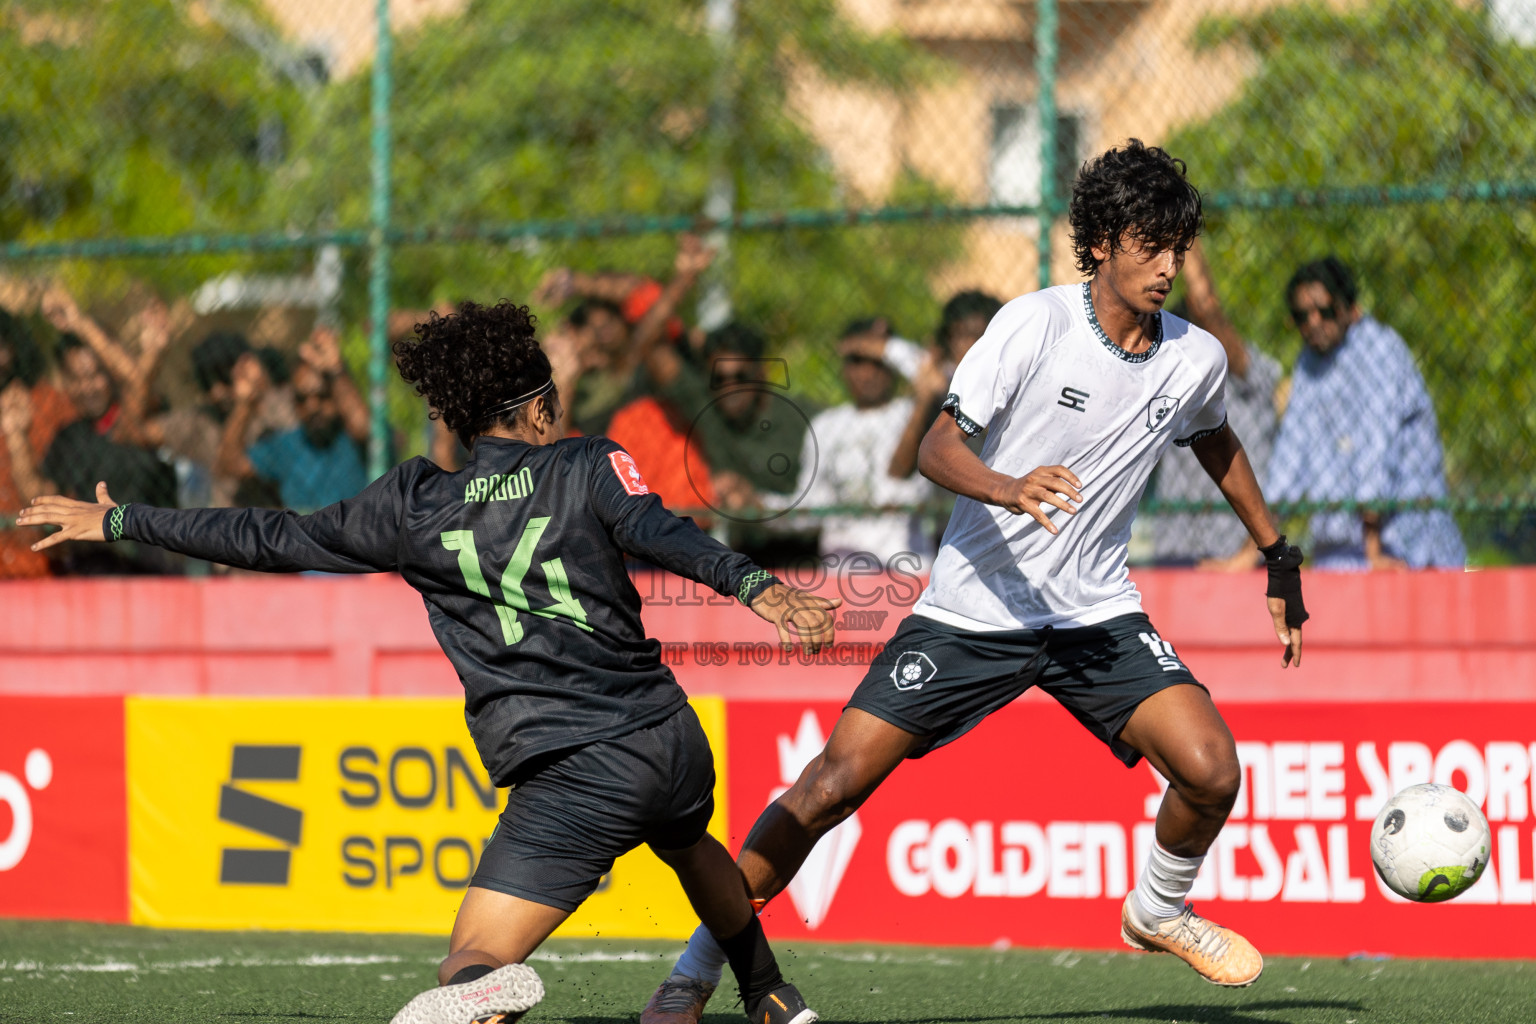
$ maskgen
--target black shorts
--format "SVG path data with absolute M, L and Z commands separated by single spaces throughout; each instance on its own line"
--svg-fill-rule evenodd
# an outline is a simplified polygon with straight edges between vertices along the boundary
M 1133 613 L 1087 627 L 989 631 L 962 630 L 914 613 L 903 620 L 847 704 L 926 739 L 910 756 L 918 758 L 958 738 L 1036 684 L 1057 700 L 1129 767 L 1142 756 L 1117 737 L 1141 701 L 1173 684 L 1199 684 L 1143 613 Z
M 660 850 L 686 849 L 703 837 L 714 808 L 715 773 L 709 742 L 694 711 L 685 704 L 678 712 L 658 724 L 574 750 L 514 787 L 470 884 L 573 912 L 597 887 L 616 859 L 644 842 Z

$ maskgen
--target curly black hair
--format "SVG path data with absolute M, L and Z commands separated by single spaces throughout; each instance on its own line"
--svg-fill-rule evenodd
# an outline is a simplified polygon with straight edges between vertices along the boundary
M 551 378 L 551 365 L 535 339 L 536 319 L 526 307 L 504 299 L 491 307 L 468 301 L 460 302 L 455 312 L 444 317 L 433 311 L 426 322 L 415 325 L 414 336 L 393 344 L 400 376 L 428 401 L 434 418 L 441 418 L 467 448 L 476 436 L 488 432 L 496 423 L 512 427 L 531 405 L 497 417 L 486 412 L 543 385 Z
M 1087 277 L 1096 273 L 1101 263 L 1091 252 L 1097 246 L 1118 253 L 1127 237 L 1154 251 L 1187 251 L 1203 228 L 1202 195 L 1186 178 L 1187 165 L 1159 147 L 1149 147 L 1133 137 L 1124 147 L 1112 149 L 1085 163 L 1074 185 L 1068 213 L 1077 268 Z

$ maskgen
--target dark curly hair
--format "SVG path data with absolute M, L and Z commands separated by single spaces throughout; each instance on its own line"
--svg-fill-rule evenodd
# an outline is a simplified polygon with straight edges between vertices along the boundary
M 1203 228 L 1202 195 L 1186 178 L 1187 165 L 1159 147 L 1149 147 L 1133 137 L 1124 147 L 1112 149 L 1084 164 L 1074 185 L 1069 212 L 1076 266 L 1087 277 L 1096 273 L 1101 263 L 1091 252 L 1097 245 L 1113 254 L 1121 250 L 1124 239 L 1128 238 L 1156 251 L 1187 251 Z
M 479 436 L 499 423 L 511 428 L 530 406 L 524 406 L 502 416 L 491 416 L 486 412 L 549 381 L 552 367 L 535 339 L 536 319 L 526 307 L 504 299 L 492 307 L 465 300 L 447 317 L 432 311 L 427 322 L 415 324 L 414 335 L 392 345 L 400 374 L 430 404 L 432 417 L 440 418 L 467 448 Z

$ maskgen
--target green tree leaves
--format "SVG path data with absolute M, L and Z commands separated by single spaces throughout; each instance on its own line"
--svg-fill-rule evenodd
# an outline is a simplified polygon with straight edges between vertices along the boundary
M 1233 322 L 1255 343 L 1291 361 L 1300 342 L 1285 318 L 1284 284 L 1298 264 L 1333 251 L 1356 269 L 1364 307 L 1402 332 L 1418 360 L 1438 410 L 1452 492 L 1461 497 L 1531 496 L 1536 473 L 1536 348 L 1527 340 L 1536 312 L 1530 267 L 1536 264 L 1536 210 L 1531 203 L 1440 200 L 1408 204 L 1291 206 L 1276 211 L 1244 207 L 1246 190 L 1402 185 L 1459 185 L 1471 182 L 1536 182 L 1536 51 L 1519 47 L 1498 34 L 1479 5 L 1397 0 L 1343 15 L 1317 3 L 1275 8 L 1253 17 L 1210 19 L 1196 37 L 1203 46 L 1241 45 L 1262 61 L 1235 100 L 1210 120 L 1178 132 L 1167 147 L 1190 162 L 1191 176 L 1215 195 L 1206 246 Z

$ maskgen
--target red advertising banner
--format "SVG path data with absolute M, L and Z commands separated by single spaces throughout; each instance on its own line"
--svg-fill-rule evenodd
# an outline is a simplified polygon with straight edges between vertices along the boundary
M 128 920 L 127 841 L 123 698 L 119 697 L 63 698 L 33 697 L 0 697 L 0 917 L 55 918 L 120 922 Z
M 1204 865 L 1191 898 L 1201 913 L 1241 931 L 1264 952 L 1276 954 L 1524 958 L 1536 956 L 1536 934 L 1529 926 L 1536 890 L 1533 873 L 1536 707 L 1529 704 L 1235 704 L 1223 710 L 1238 742 L 1244 782 L 1235 810 Z M 1129 771 L 1053 701 L 1025 701 L 1006 708 L 954 744 L 899 768 L 856 815 L 820 842 L 789 890 L 771 904 L 763 920 L 775 941 L 807 936 L 828 939 L 1120 949 L 1118 910 L 1150 848 L 1162 781 L 1144 762 Z M 1429 781 L 1454 784 L 1483 807 L 1493 834 L 1492 860 L 1478 884 L 1454 902 L 1428 905 L 1406 903 L 1381 886 L 1369 860 L 1369 831 L 1382 802 L 1406 785 Z M 729 706 L 731 843 L 738 847 L 758 813 L 819 752 L 841 709 L 834 703 L 732 702 Z

